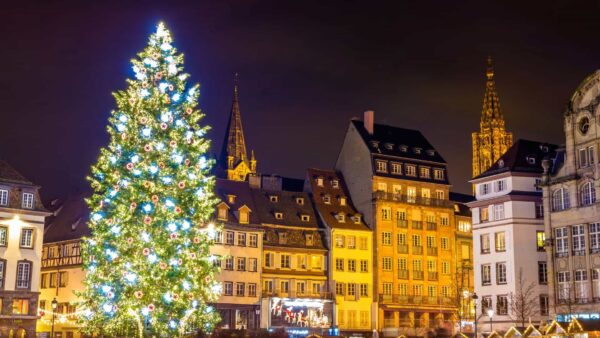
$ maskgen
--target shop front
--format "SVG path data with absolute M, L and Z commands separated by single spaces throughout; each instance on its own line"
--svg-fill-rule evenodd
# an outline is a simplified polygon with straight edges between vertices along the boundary
M 326 336 L 332 324 L 333 304 L 331 300 L 307 298 L 282 298 L 274 297 L 269 299 L 267 312 L 269 321 L 268 324 L 269 331 L 284 328 L 291 338 L 298 337 L 306 337 L 312 335 L 321 336 Z

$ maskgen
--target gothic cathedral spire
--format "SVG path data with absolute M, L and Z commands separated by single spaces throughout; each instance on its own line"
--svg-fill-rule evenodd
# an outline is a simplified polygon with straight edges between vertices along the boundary
M 250 159 L 248 159 L 246 147 L 241 118 L 241 113 L 239 105 L 239 94 L 238 75 L 236 72 L 234 80 L 234 89 L 232 106 L 226 132 L 221 159 L 221 163 L 226 167 L 227 179 L 231 180 L 242 181 L 246 180 L 248 174 L 256 173 L 256 162 L 253 151 Z
M 472 133 L 473 155 L 473 178 L 484 172 L 504 154 L 512 144 L 513 140 L 513 135 L 505 130 L 505 122 L 501 111 L 499 99 L 496 89 L 494 78 L 495 74 L 491 55 L 487 60 L 487 68 L 486 75 L 487 79 L 481 115 L 480 126 L 479 132 Z

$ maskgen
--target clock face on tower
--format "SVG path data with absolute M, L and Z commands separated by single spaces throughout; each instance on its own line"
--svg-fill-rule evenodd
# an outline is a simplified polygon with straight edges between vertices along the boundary
M 589 119 L 588 117 L 584 117 L 579 120 L 578 127 L 580 132 L 585 135 L 588 132 L 589 128 Z

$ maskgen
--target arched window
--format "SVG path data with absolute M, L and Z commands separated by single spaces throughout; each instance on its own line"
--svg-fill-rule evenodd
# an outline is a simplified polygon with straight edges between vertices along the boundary
M 570 208 L 569 194 L 567 189 L 563 188 L 562 188 L 553 192 L 552 197 L 552 207 L 553 211 L 559 211 L 564 210 Z
M 584 206 L 590 205 L 595 203 L 596 201 L 596 195 L 595 188 L 593 182 L 588 182 L 583 184 L 580 188 L 580 194 L 581 204 Z

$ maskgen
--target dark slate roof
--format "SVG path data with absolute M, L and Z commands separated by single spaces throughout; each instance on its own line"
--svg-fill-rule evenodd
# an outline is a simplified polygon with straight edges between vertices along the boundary
M 18 183 L 30 185 L 33 185 L 33 183 L 27 179 L 20 173 L 10 165 L 6 162 L 0 159 L 0 182 L 13 183 Z
M 305 192 L 278 190 L 253 189 L 251 189 L 256 209 L 256 213 L 263 224 L 270 224 L 286 226 L 293 226 L 309 228 L 318 228 L 315 212 L 312 206 L 309 194 Z M 275 219 L 275 212 L 283 212 L 283 219 Z M 307 222 L 301 220 L 301 215 L 308 215 L 311 219 Z M 296 200 L 298 197 L 303 198 L 304 202 L 301 206 Z M 278 202 L 271 202 L 270 196 L 277 196 Z
M 78 239 L 91 234 L 90 230 L 87 224 L 89 217 L 89 209 L 84 199 L 87 194 L 79 193 L 74 193 L 63 199 L 56 199 L 46 204 L 52 215 L 46 218 L 46 223 L 44 233 L 44 243 L 50 243 Z
M 544 158 L 554 159 L 557 145 L 533 141 L 527 140 L 519 139 L 487 170 L 473 179 L 483 178 L 505 172 L 542 173 L 543 169 L 541 163 Z M 530 158 L 536 159 L 531 163 L 527 160 Z
M 455 214 L 457 215 L 470 217 L 471 213 L 470 208 L 466 204 L 475 200 L 474 196 L 468 194 L 464 194 L 455 192 L 450 192 L 449 197 L 450 201 L 455 202 Z
M 342 175 L 341 173 L 331 170 L 326 170 L 311 168 L 307 169 L 307 179 L 311 189 L 314 204 L 322 219 L 326 226 L 333 228 L 363 230 L 370 230 L 365 224 L 362 215 L 360 223 L 357 223 L 349 217 L 359 214 L 353 205 Z M 338 221 L 335 216 L 340 212 L 345 215 L 345 220 L 343 223 Z M 324 203 L 322 197 L 328 194 L 331 198 L 331 204 Z M 339 188 L 333 188 L 331 181 L 335 179 L 339 181 Z M 339 200 L 340 197 L 346 197 L 346 206 L 340 205 Z M 323 187 L 318 186 L 316 179 L 319 177 L 323 178 Z
M 365 128 L 363 122 L 359 120 L 352 120 L 351 122 L 359 132 L 370 151 L 375 154 L 380 154 L 412 159 L 442 163 L 447 163 L 443 158 L 435 149 L 423 135 L 420 131 L 379 124 L 374 124 L 374 130 L 373 135 L 370 135 Z M 405 152 L 400 149 L 403 145 L 408 147 L 408 151 Z M 419 155 L 413 150 L 420 147 L 421 151 Z M 374 146 L 373 142 L 377 142 L 378 146 Z M 433 151 L 432 155 L 427 151 Z
M 239 222 L 236 212 L 241 206 L 246 205 L 250 210 L 250 224 L 259 224 L 260 222 L 253 199 L 252 193 L 247 181 L 235 181 L 223 179 L 216 179 L 215 192 L 218 198 L 229 206 L 229 220 L 235 220 Z M 229 203 L 228 199 L 228 195 L 235 195 L 234 204 Z

